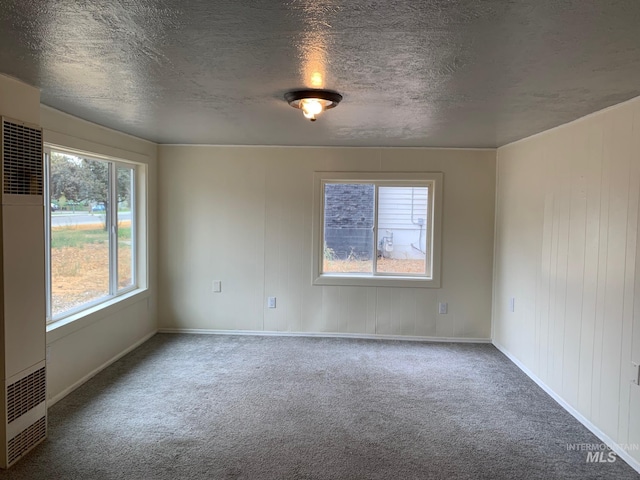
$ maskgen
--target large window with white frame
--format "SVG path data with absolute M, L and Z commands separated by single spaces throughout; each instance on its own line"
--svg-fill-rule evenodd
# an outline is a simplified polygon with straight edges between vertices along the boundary
M 313 284 L 321 285 L 440 287 L 440 250 L 443 177 L 441 173 L 366 173 L 320 172 L 315 174 L 314 213 L 314 251 Z
M 136 212 L 137 164 L 51 147 L 45 147 L 45 163 L 47 172 L 46 193 L 47 203 L 45 216 L 47 244 L 47 324 L 54 322 L 136 289 L 138 285 L 136 262 Z

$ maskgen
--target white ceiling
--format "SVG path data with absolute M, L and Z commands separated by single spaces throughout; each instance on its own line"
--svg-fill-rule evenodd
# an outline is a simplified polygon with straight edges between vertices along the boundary
M 495 147 L 547 129 L 640 94 L 640 0 L 287 0 L 222 1 L 148 0 L 3 0 L 0 4 L 0 71 L 41 88 L 43 103 L 88 120 L 160 143 L 386 146 Z M 291 89 L 315 86 L 319 83 L 344 95 L 344 102 L 312 123 L 286 104 L 282 95 Z

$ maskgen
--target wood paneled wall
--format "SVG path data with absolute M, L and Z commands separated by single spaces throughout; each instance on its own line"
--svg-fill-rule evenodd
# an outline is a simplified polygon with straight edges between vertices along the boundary
M 44 141 L 49 144 L 142 163 L 146 165 L 146 181 L 138 185 L 138 202 L 141 207 L 140 220 L 146 227 L 138 232 L 139 241 L 148 246 L 145 259 L 138 259 L 139 283 L 145 290 L 125 300 L 88 310 L 85 315 L 73 321 L 61 321 L 47 326 L 48 366 L 48 392 L 50 405 L 63 397 L 113 361 L 157 331 L 157 256 L 156 191 L 157 181 L 156 144 L 99 126 L 45 106 L 41 106 L 41 124 L 44 130 Z
M 160 146 L 160 277 L 161 292 L 160 328 L 331 333 L 482 339 L 488 339 L 490 334 L 491 294 L 495 192 L 495 150 L 394 149 L 390 148 L 291 148 L 267 147 Z M 317 171 L 337 171 L 444 172 L 442 289 L 312 286 L 312 256 L 313 173 Z M 449 302 L 449 314 L 438 315 L 437 301 Z M 266 296 L 277 296 L 277 309 L 266 309 Z M 222 280 L 222 294 L 211 293 L 212 280 Z
M 638 374 L 632 362 L 640 362 L 640 302 L 638 222 L 640 185 L 640 101 L 636 99 L 525 140 L 498 149 L 498 165 L 493 334 L 494 340 L 597 428 L 620 445 L 637 444 L 639 449 L 629 448 L 629 453 L 640 461 L 640 388 L 631 382 Z M 515 312 L 510 309 L 510 298 L 515 298 Z

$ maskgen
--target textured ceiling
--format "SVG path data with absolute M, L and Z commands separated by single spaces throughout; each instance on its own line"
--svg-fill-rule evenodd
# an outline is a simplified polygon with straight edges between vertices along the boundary
M 288 0 L 221 1 L 149 0 L 3 0 L 0 4 L 0 71 L 41 88 L 43 103 L 88 120 L 160 143 L 387 146 L 494 147 L 544 130 L 640 94 L 640 0 Z M 337 90 L 344 96 L 343 103 L 311 123 L 282 99 L 288 89 L 316 86 Z

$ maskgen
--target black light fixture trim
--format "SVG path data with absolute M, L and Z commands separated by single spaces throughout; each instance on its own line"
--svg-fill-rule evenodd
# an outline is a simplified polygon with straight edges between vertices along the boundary
M 287 92 L 284 99 L 293 107 L 302 110 L 304 116 L 313 122 L 316 121 L 316 116 L 328 109 L 334 108 L 342 100 L 342 96 L 336 92 L 327 90 L 315 89 L 306 89 Z
M 332 103 L 329 103 L 323 108 L 328 109 L 333 108 L 337 106 L 343 98 L 339 93 L 333 91 L 318 89 L 305 89 L 303 90 L 296 90 L 285 93 L 284 98 L 293 108 L 300 108 L 300 101 L 306 98 L 324 100 Z

